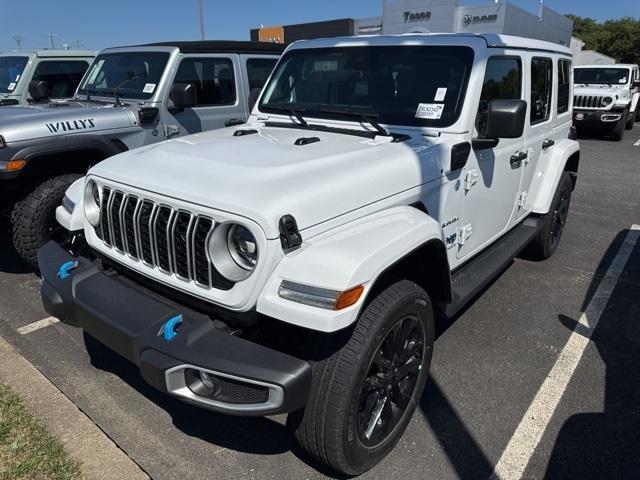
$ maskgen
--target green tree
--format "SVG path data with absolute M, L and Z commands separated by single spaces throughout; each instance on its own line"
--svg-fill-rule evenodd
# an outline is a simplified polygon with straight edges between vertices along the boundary
M 625 17 L 615 20 L 608 20 L 601 24 L 591 18 L 572 15 L 567 15 L 574 23 L 573 35 L 585 42 L 584 49 L 595 50 L 614 58 L 620 63 L 629 63 L 640 64 L 640 20 L 632 17 Z

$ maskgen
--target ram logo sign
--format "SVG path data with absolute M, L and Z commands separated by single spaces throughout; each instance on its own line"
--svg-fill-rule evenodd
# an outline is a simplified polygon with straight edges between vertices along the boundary
M 497 14 L 481 15 L 472 15 L 468 14 L 463 17 L 463 24 L 468 25 L 479 23 L 488 23 L 497 21 L 498 16 Z
M 51 133 L 67 132 L 83 130 L 91 129 L 95 128 L 94 118 L 90 118 L 88 119 L 81 119 L 70 121 L 66 121 L 44 124 Z

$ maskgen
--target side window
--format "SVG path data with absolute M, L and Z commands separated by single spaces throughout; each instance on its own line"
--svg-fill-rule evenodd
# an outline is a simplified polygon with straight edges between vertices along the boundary
M 543 122 L 549 119 L 551 111 L 552 88 L 553 74 L 552 61 L 548 58 L 533 58 L 531 62 L 531 99 L 530 124 L 532 125 Z
M 75 60 L 76 61 L 43 61 L 39 63 L 32 78 L 32 81 L 47 81 L 48 96 L 52 99 L 72 97 L 85 72 L 89 66 L 88 62 Z
M 254 58 L 249 58 L 246 63 L 247 73 L 249 84 L 249 91 L 257 88 L 261 89 L 263 87 L 272 71 L 277 61 L 276 59 Z
M 560 114 L 568 112 L 570 103 L 570 92 L 571 60 L 561 59 L 558 62 L 558 96 L 557 113 Z
M 193 84 L 196 90 L 197 98 L 196 107 L 230 105 L 234 104 L 236 100 L 235 77 L 233 64 L 230 59 L 222 58 L 186 58 L 181 61 L 173 83 L 184 83 Z
M 522 85 L 522 64 L 519 57 L 492 57 L 488 59 L 476 121 L 476 127 L 480 135 L 484 135 L 489 101 L 497 99 L 521 99 Z

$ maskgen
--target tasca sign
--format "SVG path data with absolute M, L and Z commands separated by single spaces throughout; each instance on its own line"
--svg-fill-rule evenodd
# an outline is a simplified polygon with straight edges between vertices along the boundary
M 489 23 L 497 21 L 498 17 L 498 14 L 478 15 L 472 15 L 468 14 L 463 16 L 463 21 L 464 25 L 468 25 L 480 23 Z
M 95 128 L 94 118 L 90 118 L 88 119 L 81 119 L 70 121 L 65 121 L 45 124 L 48 130 L 52 133 L 67 132 L 83 130 L 91 129 Z
M 421 11 L 415 12 L 405 11 L 403 13 L 404 19 L 404 23 L 418 22 L 430 20 L 432 15 L 430 11 Z

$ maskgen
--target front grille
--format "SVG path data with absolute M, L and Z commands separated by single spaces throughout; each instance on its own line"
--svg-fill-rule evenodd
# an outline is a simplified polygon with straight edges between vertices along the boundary
M 97 236 L 116 253 L 140 262 L 146 268 L 156 268 L 167 275 L 174 275 L 185 281 L 194 282 L 198 287 L 228 290 L 234 286 L 234 282 L 227 280 L 214 268 L 207 253 L 208 240 L 216 225 L 212 218 L 199 216 L 185 210 L 180 210 L 103 186 L 101 203 L 102 221 L 96 232 Z
M 605 108 L 603 100 L 607 96 L 593 95 L 574 95 L 574 108 L 593 109 L 598 109 Z

